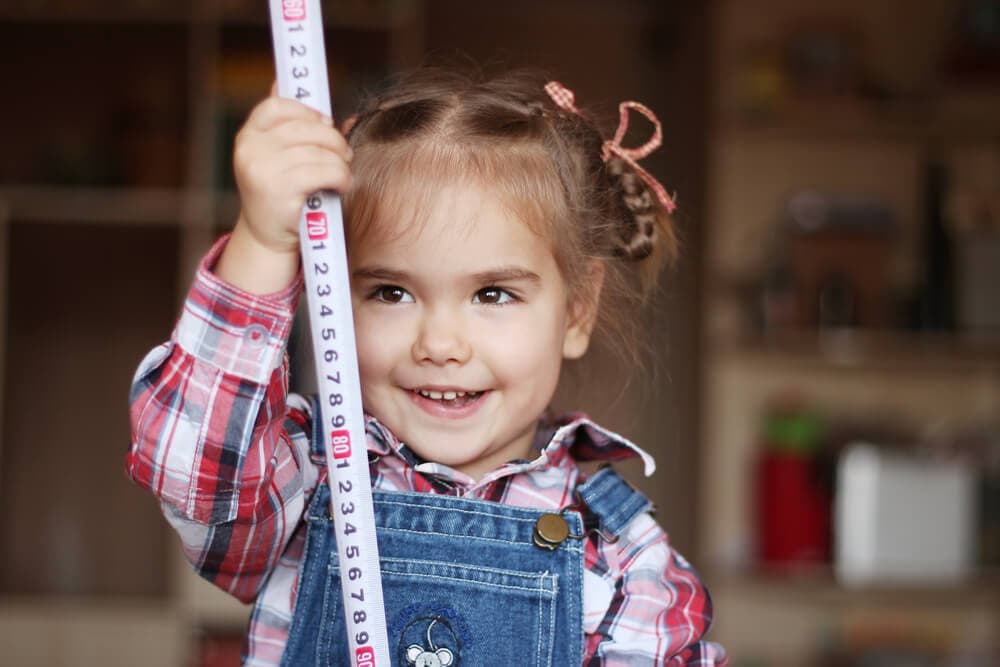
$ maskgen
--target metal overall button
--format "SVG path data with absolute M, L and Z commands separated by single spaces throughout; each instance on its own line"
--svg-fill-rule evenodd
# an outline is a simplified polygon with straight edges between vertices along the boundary
M 540 548 L 551 550 L 557 549 L 562 542 L 569 538 L 582 539 L 583 535 L 574 535 L 570 533 L 569 526 L 565 519 L 560 514 L 546 513 L 539 517 L 535 524 L 532 537 L 534 544 Z
M 578 502 L 566 507 L 558 513 L 544 513 L 536 522 L 532 534 L 533 543 L 540 548 L 551 550 L 557 549 L 562 542 L 569 538 L 582 539 L 591 534 L 596 535 L 600 539 L 609 544 L 617 543 L 620 536 L 605 532 L 599 525 L 588 528 L 585 521 L 585 535 L 575 535 L 570 533 L 568 524 L 561 514 L 567 511 L 580 511 L 584 504 L 581 498 L 577 497 Z

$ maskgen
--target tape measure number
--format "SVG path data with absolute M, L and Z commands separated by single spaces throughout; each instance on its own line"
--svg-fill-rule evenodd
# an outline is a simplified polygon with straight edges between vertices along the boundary
M 303 210 L 300 233 L 310 330 L 312 335 L 323 429 L 332 499 L 331 503 L 341 574 L 342 596 L 350 653 L 357 667 L 389 667 L 390 663 L 379 565 L 360 385 L 356 352 L 341 204 L 335 193 L 320 192 L 308 197 Z M 300 101 L 329 116 L 330 103 L 319 0 L 269 0 L 279 94 Z

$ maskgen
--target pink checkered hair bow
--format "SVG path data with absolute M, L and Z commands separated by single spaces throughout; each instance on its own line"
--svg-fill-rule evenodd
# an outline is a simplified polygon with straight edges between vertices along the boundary
M 625 101 L 619 104 L 619 124 L 613 139 L 604 141 L 602 148 L 602 158 L 606 162 L 613 156 L 618 157 L 630 166 L 635 172 L 653 191 L 660 202 L 669 213 L 676 211 L 676 201 L 674 196 L 669 195 L 663 185 L 647 171 L 638 164 L 638 160 L 643 159 L 660 147 L 662 140 L 662 130 L 661 123 L 653 112 L 643 104 L 633 101 Z M 627 133 L 629 121 L 629 112 L 632 108 L 647 118 L 654 126 L 654 134 L 646 143 L 636 148 L 624 148 L 621 143 Z M 582 115 L 576 106 L 574 93 L 559 82 L 551 81 L 545 85 L 545 90 L 556 105 L 563 110 L 573 114 Z

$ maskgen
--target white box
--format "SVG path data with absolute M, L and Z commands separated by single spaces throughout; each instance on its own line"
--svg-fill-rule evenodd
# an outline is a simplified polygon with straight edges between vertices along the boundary
M 837 578 L 845 585 L 887 584 L 930 585 L 955 583 L 972 573 L 975 536 L 975 476 L 968 466 L 958 463 L 933 462 L 885 452 L 865 442 L 850 445 L 841 458 L 838 469 L 835 515 L 835 570 Z

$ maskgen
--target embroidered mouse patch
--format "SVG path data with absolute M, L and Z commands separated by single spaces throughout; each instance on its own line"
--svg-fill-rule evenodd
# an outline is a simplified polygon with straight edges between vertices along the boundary
M 449 648 L 436 646 L 433 637 L 434 628 L 442 619 L 434 618 L 428 626 L 426 636 L 426 645 L 420 644 L 412 644 L 406 647 L 406 655 L 407 663 L 416 667 L 451 667 L 455 662 L 455 655 Z
M 460 619 L 456 618 L 454 610 L 436 604 L 433 610 L 424 609 L 422 614 L 411 608 L 399 637 L 398 656 L 400 664 L 418 667 L 455 667 L 459 666 L 463 642 L 462 635 L 469 633 Z

